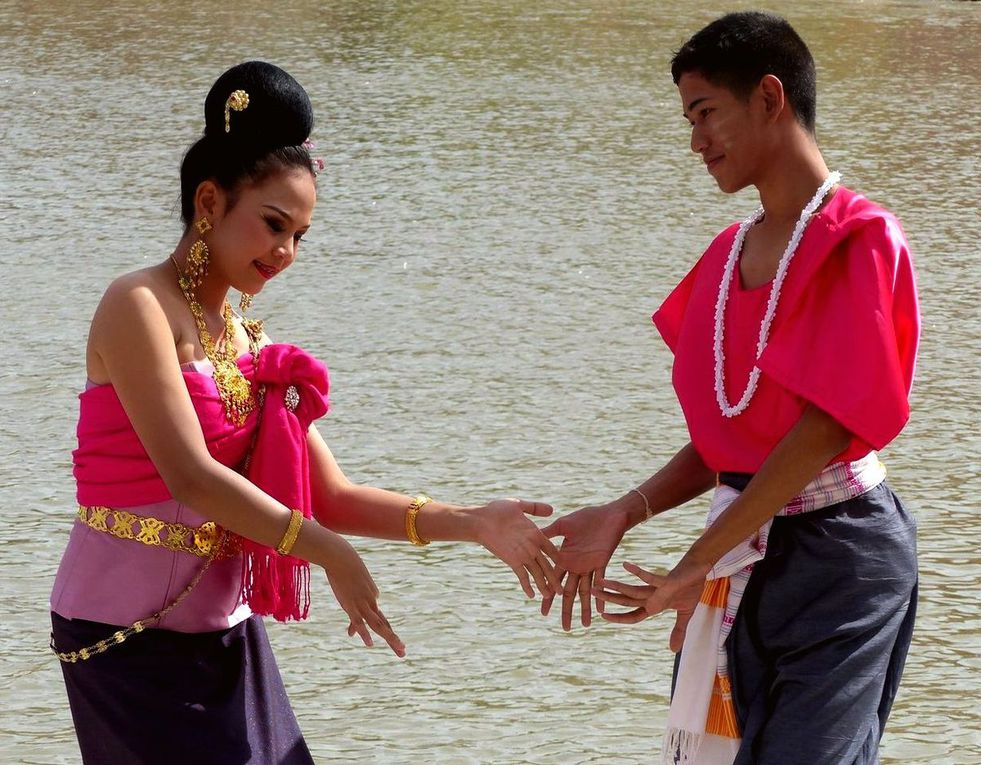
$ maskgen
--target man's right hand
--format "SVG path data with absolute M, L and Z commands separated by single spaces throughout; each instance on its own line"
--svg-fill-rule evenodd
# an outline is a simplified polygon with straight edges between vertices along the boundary
M 562 517 L 543 529 L 543 533 L 548 537 L 565 537 L 558 552 L 555 569 L 562 587 L 561 623 L 564 630 L 571 631 L 573 609 L 577 594 L 580 602 L 580 616 L 583 627 L 590 627 L 592 615 L 592 589 L 595 581 L 605 578 L 608 563 L 630 525 L 627 510 L 615 502 L 607 505 L 588 506 Z M 543 598 L 541 609 L 542 615 L 548 615 L 555 597 L 552 593 Z

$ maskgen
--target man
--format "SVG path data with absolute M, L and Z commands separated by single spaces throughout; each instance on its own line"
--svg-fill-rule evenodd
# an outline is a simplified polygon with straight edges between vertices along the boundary
M 887 485 L 876 454 L 905 426 L 919 331 L 919 316 L 912 266 L 903 234 L 894 216 L 841 185 L 825 164 L 815 138 L 816 68 L 806 45 L 786 21 L 768 13 L 727 14 L 693 36 L 675 55 L 671 69 L 691 131 L 691 147 L 726 194 L 754 186 L 762 206 L 741 224 L 725 228 L 656 312 L 653 321 L 675 355 L 673 381 L 692 438 L 659 472 L 608 505 L 584 508 L 551 524 L 547 534 L 564 537 L 558 568 L 564 578 L 562 622 L 568 630 L 577 594 L 584 626 L 590 622 L 590 596 L 633 609 L 602 616 L 613 623 L 634 623 L 670 608 L 678 612 L 670 643 L 679 656 L 664 753 L 664 762 L 861 765 L 878 762 L 877 746 L 901 676 L 914 619 L 916 591 L 915 521 Z M 640 584 L 606 580 L 605 567 L 624 533 L 633 525 L 698 496 L 716 485 L 706 529 L 670 573 L 662 577 L 626 563 Z

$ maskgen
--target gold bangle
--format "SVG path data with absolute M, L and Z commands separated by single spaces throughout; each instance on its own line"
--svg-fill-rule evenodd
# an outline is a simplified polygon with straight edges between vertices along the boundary
M 412 544 L 420 546 L 428 545 L 429 541 L 422 538 L 418 533 L 416 526 L 416 517 L 418 513 L 425 504 L 434 501 L 426 495 L 419 495 L 412 500 L 407 509 L 405 516 L 405 527 L 407 537 Z
M 304 517 L 301 511 L 296 509 L 291 509 L 291 517 L 288 526 L 279 544 L 276 548 L 277 553 L 281 555 L 289 555 L 298 537 Z

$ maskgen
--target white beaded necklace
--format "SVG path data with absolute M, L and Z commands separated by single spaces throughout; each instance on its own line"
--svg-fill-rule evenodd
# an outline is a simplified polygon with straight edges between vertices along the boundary
M 756 360 L 741 398 L 735 406 L 730 405 L 726 397 L 724 376 L 725 357 L 723 349 L 725 308 L 734 271 L 748 230 L 764 216 L 764 210 L 762 206 L 741 223 L 733 242 L 720 284 L 716 306 L 714 339 L 715 375 L 715 393 L 721 412 L 727 419 L 741 414 L 748 406 L 756 390 L 760 374 L 758 362 L 767 344 L 771 324 L 775 314 L 781 290 L 789 265 L 811 217 L 829 191 L 841 179 L 839 172 L 831 172 L 802 211 L 789 242 L 781 258 L 772 284 L 765 314 L 761 323 L 757 348 Z

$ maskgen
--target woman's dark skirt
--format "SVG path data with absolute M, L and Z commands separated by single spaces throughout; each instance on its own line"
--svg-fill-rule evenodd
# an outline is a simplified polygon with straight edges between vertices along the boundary
M 292 711 L 260 617 L 254 616 L 228 630 L 193 634 L 150 629 L 86 661 L 62 664 L 73 720 L 85 765 L 165 765 L 244 765 L 309 765 L 312 760 Z M 52 615 L 54 644 L 59 652 L 77 650 L 109 636 L 120 627 Z
M 744 740 L 734 765 L 786 765 L 793 762 L 814 765 L 873 765 L 878 763 L 878 745 L 899 684 L 910 643 L 916 611 L 917 583 L 915 520 L 885 483 L 856 498 L 804 515 L 774 518 L 765 559 L 755 564 L 727 645 L 736 713 Z M 722 476 L 722 481 L 742 490 L 748 477 Z

